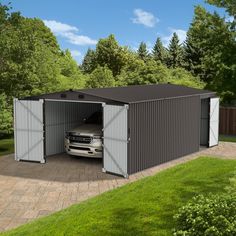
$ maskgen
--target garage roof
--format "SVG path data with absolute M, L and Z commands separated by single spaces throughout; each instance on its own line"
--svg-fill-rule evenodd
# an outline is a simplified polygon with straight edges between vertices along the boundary
M 184 86 L 169 84 L 156 84 L 154 85 L 139 85 L 123 87 L 106 88 L 88 89 L 79 90 L 77 91 L 85 94 L 99 97 L 116 101 L 127 103 L 132 103 L 151 100 L 165 99 L 166 98 L 181 97 L 195 95 L 204 95 L 208 94 L 215 95 L 215 93 L 207 90 L 197 89 Z
M 30 97 L 30 99 L 42 99 L 53 98 L 55 94 L 55 99 L 58 99 L 58 94 L 65 93 L 70 93 L 74 94 L 77 93 L 77 95 L 81 94 L 96 97 L 99 99 L 97 100 L 104 99 L 124 103 L 136 103 L 146 101 L 162 99 L 179 97 L 192 96 L 197 95 L 210 97 L 215 95 L 215 93 L 207 90 L 197 89 L 184 86 L 169 84 L 156 84 L 154 85 L 137 85 L 124 87 L 102 88 L 90 89 L 72 90 L 68 91 L 42 95 L 33 97 Z

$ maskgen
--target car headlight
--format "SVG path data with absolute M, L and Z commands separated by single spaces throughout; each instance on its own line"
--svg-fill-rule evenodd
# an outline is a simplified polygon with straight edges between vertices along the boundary
M 94 136 L 93 139 L 93 143 L 98 143 L 99 142 L 100 144 L 101 140 L 101 136 Z

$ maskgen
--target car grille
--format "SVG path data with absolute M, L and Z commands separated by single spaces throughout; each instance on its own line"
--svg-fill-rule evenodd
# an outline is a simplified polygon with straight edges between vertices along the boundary
M 75 142 L 77 143 L 86 144 L 90 144 L 92 141 L 92 137 L 86 136 L 80 136 L 70 135 L 69 138 L 70 142 L 75 143 Z

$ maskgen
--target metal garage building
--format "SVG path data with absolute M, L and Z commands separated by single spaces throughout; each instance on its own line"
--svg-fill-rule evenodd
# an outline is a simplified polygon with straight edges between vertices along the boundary
M 47 156 L 64 152 L 64 136 L 66 131 L 79 125 L 83 119 L 99 109 L 103 109 L 103 171 L 125 176 L 174 159 L 198 151 L 201 146 L 211 147 L 218 144 L 219 101 L 214 92 L 169 84 L 162 84 L 158 85 L 150 85 L 80 90 L 60 92 L 14 100 L 15 142 L 15 159 L 45 163 Z

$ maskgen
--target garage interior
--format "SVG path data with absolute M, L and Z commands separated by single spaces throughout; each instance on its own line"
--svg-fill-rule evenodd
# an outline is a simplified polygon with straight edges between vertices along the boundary
M 208 144 L 209 136 L 209 105 L 210 99 L 208 98 L 204 99 L 201 99 L 201 110 L 200 127 L 200 146 L 204 147 L 208 147 L 209 143 Z
M 45 110 L 44 114 L 45 128 L 45 157 L 65 152 L 65 144 L 64 146 L 65 133 L 75 128 L 84 123 L 84 120 L 90 116 L 97 111 L 102 110 L 102 104 L 96 103 L 88 103 L 64 101 L 55 101 L 45 100 Z

